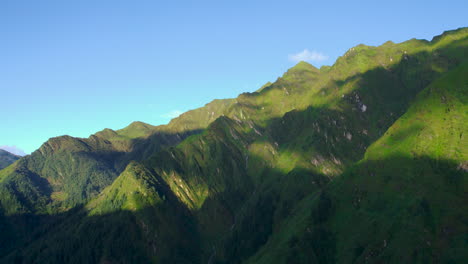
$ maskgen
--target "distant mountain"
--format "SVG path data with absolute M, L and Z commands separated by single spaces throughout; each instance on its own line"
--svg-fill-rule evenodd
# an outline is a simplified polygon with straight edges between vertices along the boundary
M 2 149 L 0 149 L 0 170 L 8 166 L 13 163 L 21 157 L 19 156 L 18 156 Z
M 430 41 L 414 39 L 397 44 L 388 42 L 378 47 L 359 45 L 349 50 L 330 67 L 317 68 L 305 62 L 300 62 L 275 81 L 262 86 L 257 92 L 242 94 L 233 99 L 215 100 L 201 108 L 186 112 L 163 127 L 136 122 L 121 130 L 105 129 L 85 139 L 66 136 L 50 139 L 37 150 L 0 172 L 0 262 L 8 263 L 463 263 L 468 257 L 468 196 L 468 151 L 466 147 L 468 83 L 468 27 L 446 32 Z
M 0 149 L 2 149 L 18 156 L 22 156 L 20 157 L 27 155 L 23 150 L 13 145 L 2 145 L 1 147 L 0 145 Z

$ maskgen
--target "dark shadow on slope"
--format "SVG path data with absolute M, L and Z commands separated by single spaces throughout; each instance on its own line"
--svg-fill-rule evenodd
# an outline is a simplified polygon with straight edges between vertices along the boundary
M 254 194 L 237 220 L 233 220 L 232 235 L 228 235 L 222 251 L 218 248 L 218 258 L 226 259 L 222 263 L 239 263 L 256 253 L 269 239 L 282 231 L 288 224 L 277 224 L 298 214 L 310 214 L 308 221 L 301 231 L 289 235 L 285 258 L 279 258 L 277 263 L 335 263 L 337 252 L 355 252 L 357 258 L 370 257 L 375 260 L 389 260 L 379 239 L 386 240 L 390 249 L 395 250 L 395 239 L 403 239 L 411 242 L 416 233 L 426 228 L 432 232 L 434 238 L 442 241 L 441 248 L 431 249 L 429 256 L 426 247 L 408 245 L 406 257 L 417 262 L 435 256 L 442 260 L 460 255 L 460 251 L 444 248 L 451 241 L 457 241 L 457 236 L 467 230 L 462 219 L 454 219 L 461 212 L 451 214 L 453 219 L 434 219 L 433 203 L 450 202 L 454 200 L 443 198 L 438 202 L 430 195 L 434 188 L 441 188 L 440 184 L 420 185 L 417 180 L 398 174 L 402 164 L 413 169 L 410 175 L 421 177 L 430 175 L 432 179 L 443 179 L 443 186 L 450 195 L 463 199 L 459 186 L 460 178 L 468 176 L 456 168 L 459 164 L 427 158 L 410 159 L 403 158 L 363 164 L 338 179 L 345 188 L 336 190 L 326 187 L 327 178 L 305 170 L 296 169 L 281 181 Z M 52 263 L 97 263 L 105 260 L 117 263 L 150 263 L 153 255 L 159 256 L 160 263 L 174 262 L 183 263 L 205 263 L 207 256 L 200 256 L 199 240 L 195 218 L 181 205 L 174 204 L 168 193 L 167 204 L 134 212 L 124 211 L 98 216 L 86 216 L 80 208 L 56 216 L 40 216 L 26 215 L 1 218 L 18 227 L 37 226 L 28 230 L 23 230 L 30 240 L 21 246 L 22 250 L 16 251 L 3 260 L 7 263 L 38 263 L 43 260 Z M 393 195 L 407 194 L 408 205 L 390 196 L 381 197 L 382 189 L 378 184 L 373 188 L 362 189 L 365 185 L 353 181 L 360 178 L 385 178 L 389 175 L 393 178 L 387 183 Z M 343 229 L 339 230 L 330 229 L 330 218 L 334 221 L 342 208 L 351 208 L 357 212 L 351 218 L 343 221 Z M 337 239 L 359 233 L 358 240 L 352 248 L 336 248 Z M 309 212 L 297 211 L 296 205 L 311 195 L 318 195 L 317 203 L 312 204 Z M 386 216 L 402 209 L 405 214 L 405 219 Z M 317 180 L 317 186 L 305 184 L 297 179 Z M 413 230 L 413 221 L 422 222 L 421 229 Z M 376 220 L 372 217 L 368 219 L 372 212 L 383 215 Z M 146 230 L 140 219 L 149 220 Z M 401 234 L 402 238 L 393 238 L 391 234 Z M 3 225 L 3 230 L 12 230 L 10 226 Z M 11 241 L 7 236 L 2 236 L 4 242 Z M 417 193 L 416 189 L 423 189 L 425 193 Z M 352 234 L 342 234 L 346 229 Z M 393 189 L 403 185 L 404 189 Z M 395 221 L 391 226 L 387 221 Z M 294 182 L 294 186 L 285 186 Z M 356 227 L 353 223 L 362 223 Z M 356 185 L 361 189 L 356 191 Z M 386 230 L 390 225 L 392 230 Z M 361 179 L 366 182 L 373 181 Z
M 122 211 L 100 216 L 87 216 L 82 212 L 69 215 L 51 216 L 34 216 L 41 225 L 26 237 L 25 241 L 16 246 L 16 250 L 0 259 L 0 263 L 100 263 L 104 262 L 119 263 L 150 263 L 156 260 L 160 263 L 199 263 L 200 256 L 198 246 L 197 230 L 192 217 L 182 215 L 172 208 L 166 206 L 158 208 L 146 208 L 138 212 Z M 26 215 L 15 217 L 15 221 L 20 219 L 30 225 L 31 219 L 25 220 Z M 3 242 L 11 244 L 11 240 Z M 14 221 L 10 218 L 4 221 Z M 151 218 L 150 222 L 145 219 Z
M 468 174 L 458 168 L 458 164 L 452 161 L 432 159 L 428 157 L 395 157 L 385 160 L 367 162 L 351 168 L 331 184 L 307 193 L 293 204 L 293 210 L 282 219 L 287 219 L 277 230 L 271 222 L 271 217 L 281 211 L 277 206 L 279 198 L 276 192 L 270 194 L 266 192 L 250 207 L 253 213 L 245 215 L 245 223 L 236 227 L 232 235 L 226 241 L 224 254 L 218 254 L 218 263 L 241 263 L 246 260 L 256 263 L 399 263 L 427 263 L 435 260 L 441 263 L 457 263 L 467 258 L 465 234 L 468 230 L 467 221 L 466 188 L 460 187 L 460 182 L 466 182 Z M 244 247 L 245 243 L 253 248 Z
M 28 214 L 7 216 L 1 215 L 0 220 L 0 228 L 1 232 L 0 263 L 100 263 L 104 262 L 117 263 L 149 263 L 157 261 L 159 263 L 200 263 L 201 252 L 199 243 L 200 239 L 195 219 L 192 214 L 172 193 L 169 188 L 159 176 L 153 175 L 157 179 L 158 185 L 156 186 L 159 197 L 162 197 L 162 202 L 150 207 L 145 207 L 136 211 L 119 210 L 119 206 L 115 207 L 116 212 L 89 216 L 86 209 L 78 207 L 64 213 L 53 215 L 34 215 Z
M 162 150 L 167 147 L 174 146 L 181 142 L 188 137 L 197 134 L 199 134 L 204 130 L 200 129 L 176 133 L 172 133 L 162 132 L 158 131 L 151 135 L 147 138 L 141 138 L 133 139 L 131 145 L 133 146 L 131 152 L 124 158 L 127 160 L 133 160 L 140 161 L 144 160 L 148 158 L 155 153 Z
M 230 229 L 225 234 L 219 245 L 220 249 L 215 263 L 241 263 L 253 255 L 267 242 L 270 237 L 284 228 L 286 219 L 295 213 L 295 208 L 305 197 L 319 193 L 328 182 L 328 178 L 324 176 L 308 170 L 297 168 L 285 175 L 270 169 L 269 174 L 273 177 L 273 173 L 278 176 L 277 180 L 263 186 L 254 192 L 249 198 L 239 212 L 236 212 L 236 217 Z
M 331 221 L 337 229 L 333 231 L 339 235 L 342 242 L 341 255 L 342 259 L 337 259 L 338 262 L 359 263 L 367 262 L 376 263 L 427 263 L 433 261 L 443 263 L 457 263 L 468 256 L 466 249 L 467 243 L 463 236 L 468 231 L 467 220 L 468 220 L 466 198 L 466 187 L 461 183 L 466 182 L 468 174 L 459 168 L 459 164 L 450 160 L 436 159 L 425 156 L 416 156 L 412 158 L 396 156 L 383 160 L 367 161 L 352 168 L 339 178 L 328 188 L 336 207 L 336 212 Z M 344 214 L 347 219 L 340 219 Z

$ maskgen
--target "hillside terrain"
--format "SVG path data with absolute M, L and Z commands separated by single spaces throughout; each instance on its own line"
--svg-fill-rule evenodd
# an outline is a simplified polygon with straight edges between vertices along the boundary
M 13 163 L 21 157 L 19 156 L 18 156 L 2 149 L 0 149 L 0 170 L 8 166 Z
M 468 27 L 446 32 L 430 41 L 413 39 L 400 43 L 387 42 L 378 47 L 359 45 L 349 50 L 330 67 L 317 68 L 305 62 L 300 62 L 275 81 L 252 93 L 244 93 L 233 99 L 215 100 L 198 109 L 186 112 L 166 125 L 158 126 L 135 122 L 120 130 L 105 129 L 87 138 L 53 137 L 37 150 L 0 171 L 0 262 L 5 263 L 461 263 L 468 258 L 468 145 L 466 137 L 468 106 Z

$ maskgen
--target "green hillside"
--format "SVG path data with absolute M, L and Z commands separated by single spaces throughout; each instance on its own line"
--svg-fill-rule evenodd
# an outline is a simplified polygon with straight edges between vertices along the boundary
M 468 64 L 464 63 L 435 81 L 420 93 L 410 109 L 389 128 L 385 134 L 368 148 L 363 159 L 348 169 L 319 192 L 303 199 L 294 210 L 294 214 L 278 232 L 274 234 L 257 254 L 249 259 L 248 263 L 412 263 L 462 263 L 468 255 L 468 244 L 466 239 L 468 214 L 467 200 L 468 182 L 466 163 L 468 152 L 463 134 L 467 129 L 467 118 Z
M 266 84 L 254 93 L 244 93 L 233 99 L 215 100 L 201 108 L 186 112 L 166 125 L 157 127 L 137 121 L 118 131 L 105 129 L 85 139 L 66 136 L 50 139 L 37 150 L 0 172 L 0 262 L 9 263 L 404 263 L 459 263 L 468 258 L 468 213 L 467 142 L 464 133 L 467 129 L 468 55 L 468 28 L 446 32 L 430 41 L 413 39 L 399 44 L 389 42 L 377 47 L 359 45 L 349 50 L 330 67 L 317 68 L 305 62 L 299 63 L 274 82 Z
M 13 163 L 21 157 L 16 155 L 15 155 L 7 151 L 0 149 L 0 170 L 7 167 L 8 166 Z

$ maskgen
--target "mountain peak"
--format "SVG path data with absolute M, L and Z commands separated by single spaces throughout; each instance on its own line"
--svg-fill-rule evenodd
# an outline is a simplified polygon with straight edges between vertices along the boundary
M 316 74 L 320 73 L 320 70 L 316 68 L 316 67 L 309 63 L 304 61 L 301 61 L 297 63 L 297 64 L 290 68 L 288 70 L 283 76 L 283 78 L 287 78 L 293 76 L 302 75 L 303 73 L 312 74 Z
M 304 61 L 301 61 L 296 64 L 296 65 L 289 69 L 292 70 L 299 70 L 303 71 L 306 70 L 310 71 L 319 72 L 319 68 L 318 70 L 316 67 L 309 63 Z
M 140 121 L 136 121 L 131 123 L 131 124 L 124 128 L 116 131 L 117 134 L 123 136 L 130 138 L 138 138 L 145 137 L 151 134 L 153 131 L 155 127 L 149 124 Z

